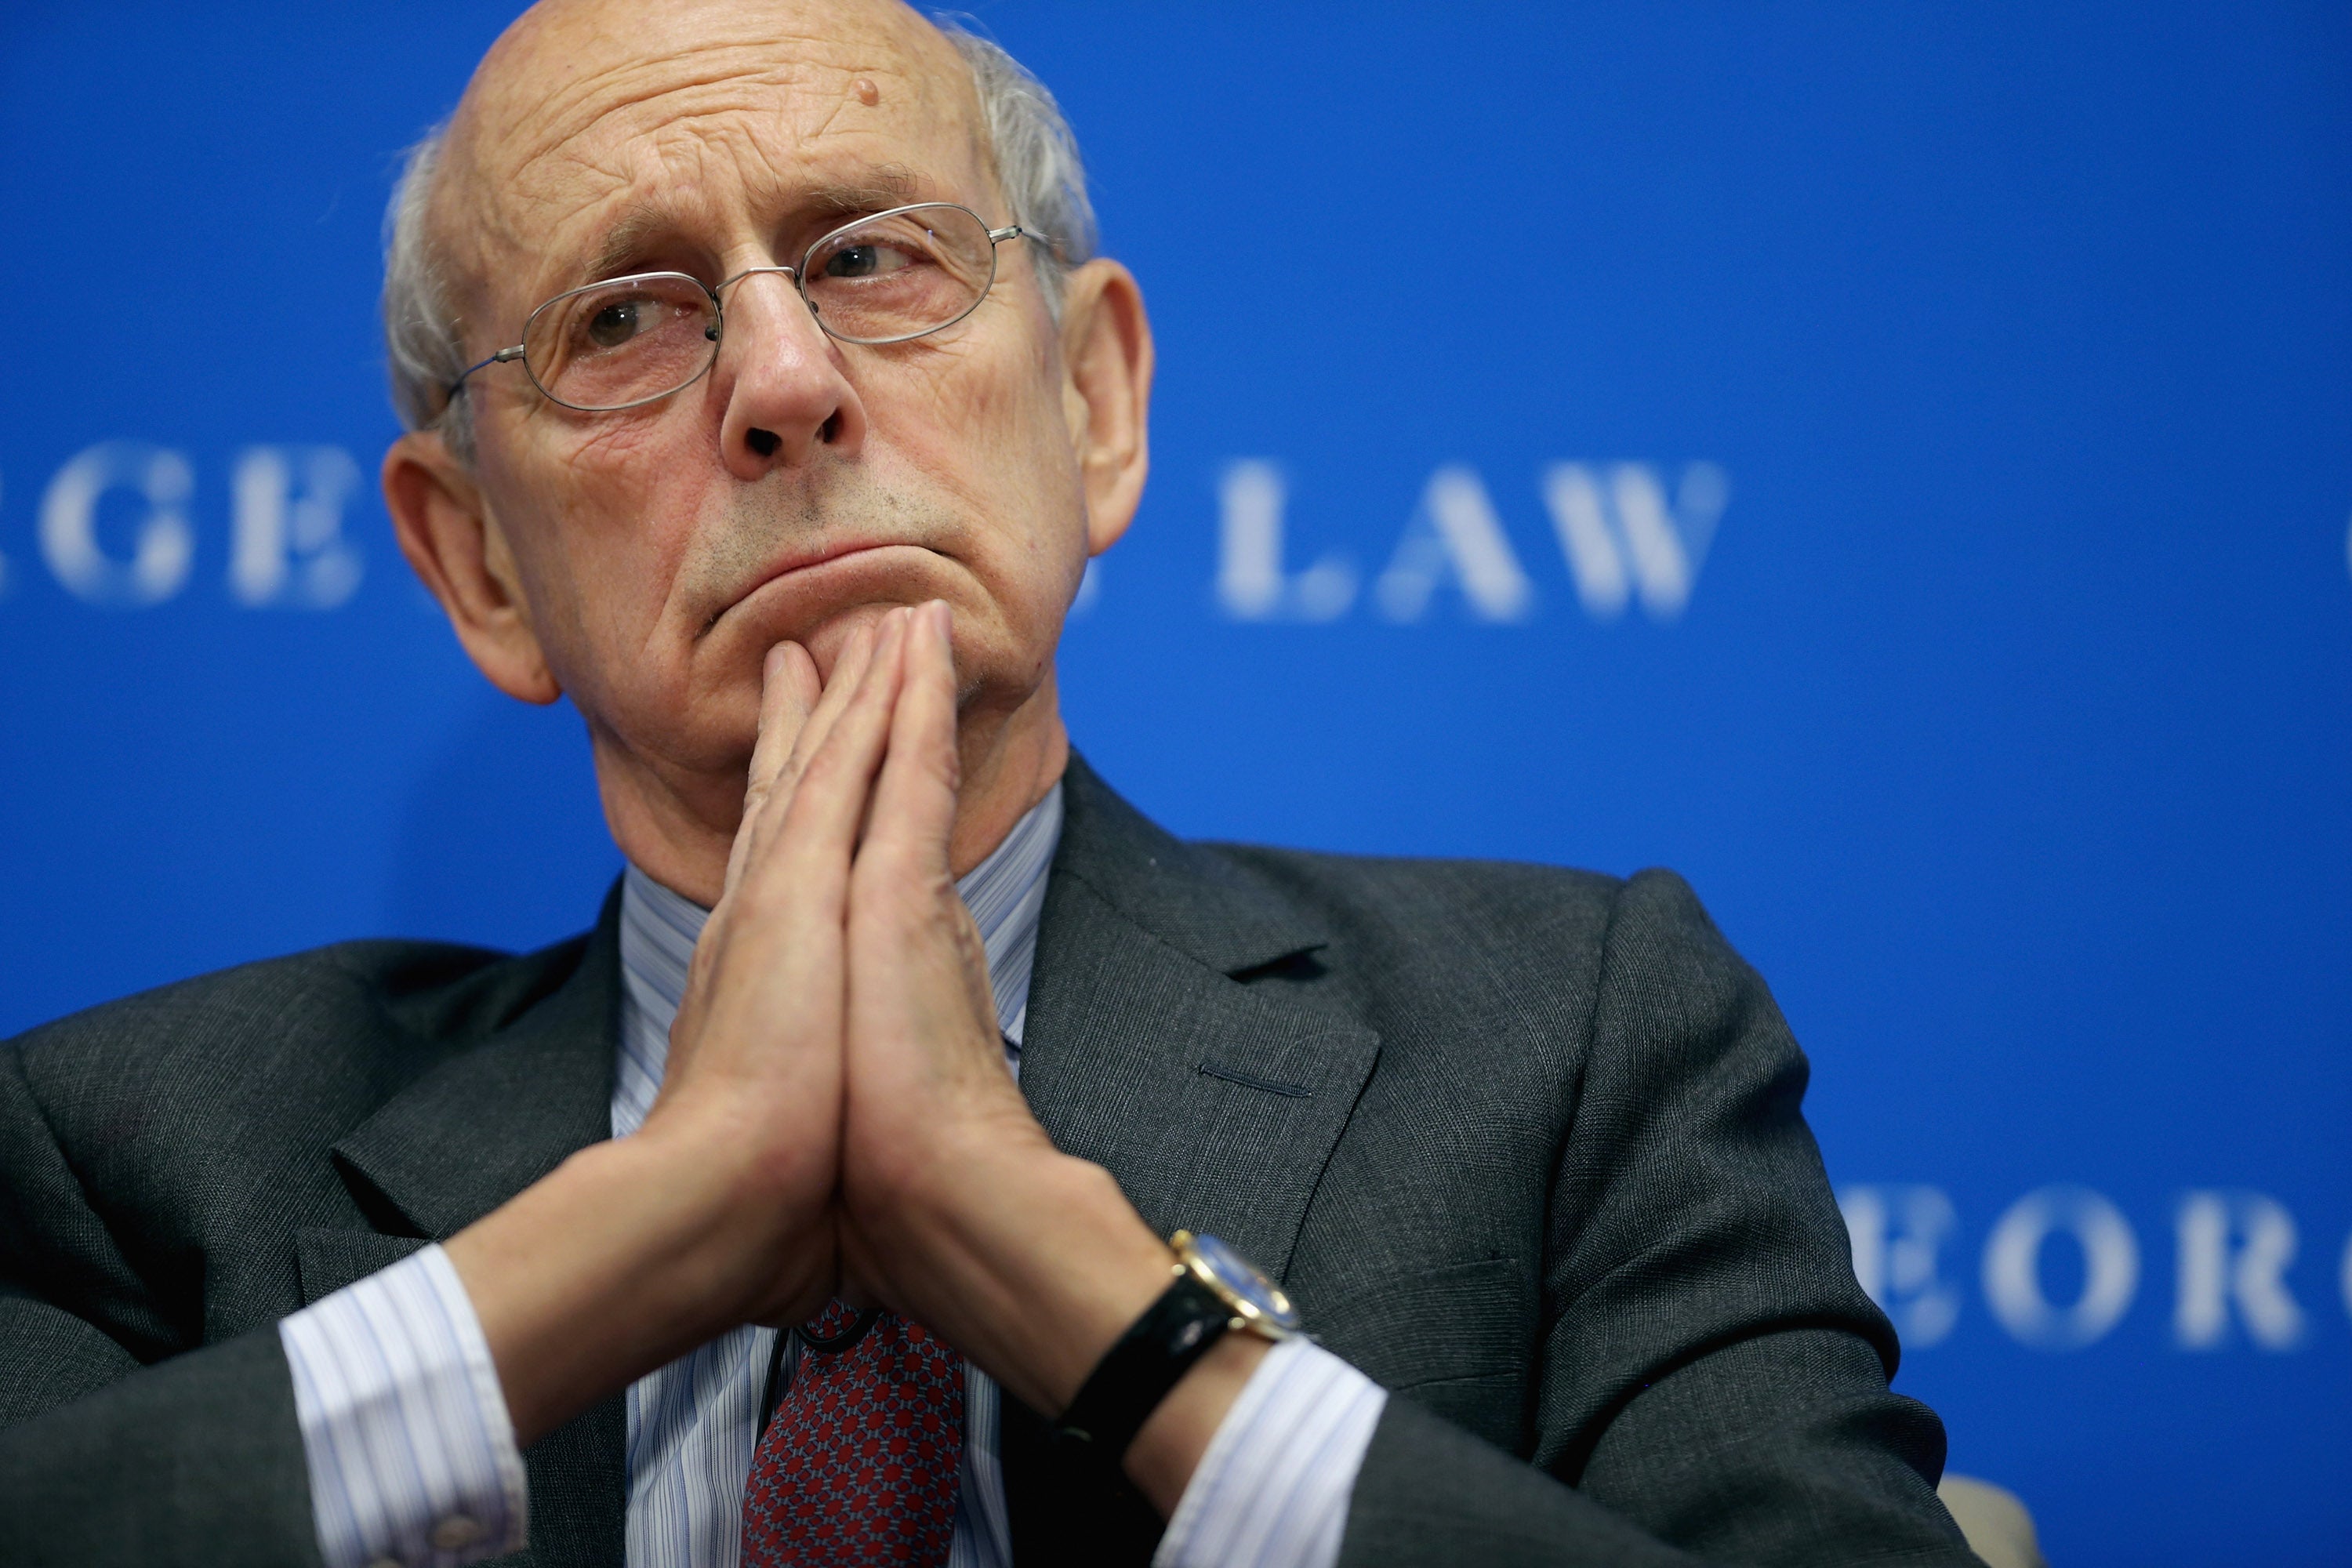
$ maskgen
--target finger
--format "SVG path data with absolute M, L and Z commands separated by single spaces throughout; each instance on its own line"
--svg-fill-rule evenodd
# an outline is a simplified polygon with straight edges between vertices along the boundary
M 782 858 L 802 868 L 787 875 L 819 869 L 828 879 L 845 872 L 848 856 L 867 807 L 887 746 L 899 686 L 910 613 L 900 607 L 883 617 L 866 664 L 852 692 L 807 761 L 780 826 L 790 852 Z
M 870 620 L 852 629 L 835 660 L 831 681 L 826 681 L 805 719 L 794 727 L 754 812 L 747 796 L 747 812 L 731 847 L 721 898 L 697 947 L 689 967 L 688 994 L 678 1021 L 686 1023 L 689 1013 L 698 1013 L 698 999 L 727 942 L 740 888 L 752 867 L 770 855 L 786 817 L 800 773 L 857 688 L 871 658 L 877 623 Z M 771 739 L 770 709 L 806 697 L 804 685 L 797 693 L 778 692 L 772 679 L 763 688 L 761 733 L 754 755 L 754 775 Z M 807 680 L 817 680 L 814 664 L 801 649 Z M 778 653 L 772 649 L 766 668 L 772 677 Z M 779 725 L 776 739 L 784 740 Z
M 762 811 L 775 800 L 785 764 L 823 692 L 813 659 L 800 644 L 786 641 L 771 648 L 765 661 L 758 736 L 748 772 L 743 816 L 731 848 L 723 889 L 730 891 L 738 882 Z
M 866 621 L 852 630 L 836 657 L 830 679 L 821 680 L 821 690 L 804 721 L 796 727 L 771 781 L 760 823 L 746 823 L 730 861 L 747 861 L 773 839 L 802 774 L 856 692 L 869 664 L 881 620 Z M 814 676 L 814 660 L 810 661 L 810 675 Z
M 875 792 L 874 824 L 868 842 L 882 853 L 933 876 L 946 875 L 960 779 L 950 611 L 945 601 L 933 601 L 915 610 L 908 634 L 901 689 L 893 717 L 887 752 Z
M 698 942 L 687 999 L 673 1030 L 673 1049 L 691 1013 L 697 1034 L 708 1027 L 756 1038 L 782 1010 L 823 1011 L 819 996 L 840 984 L 838 967 L 852 845 L 887 743 L 906 613 L 900 609 L 881 619 L 878 634 L 855 638 L 871 651 L 855 672 L 837 666 L 835 679 L 845 694 L 835 700 L 837 715 L 793 789 L 763 811 L 755 843 L 745 858 L 739 880 Z M 719 979 L 740 947 L 750 978 L 730 986 Z
M 780 798 L 788 796 L 857 690 L 871 663 L 879 633 L 888 618 L 887 615 L 860 624 L 846 638 L 807 721 L 800 729 L 779 770 L 776 790 Z
M 845 640 L 830 675 L 824 680 L 824 692 L 809 724 L 790 755 L 803 766 L 856 692 L 871 664 L 877 642 L 890 617 L 886 614 L 859 624 Z
M 822 696 L 822 682 L 808 651 L 796 642 L 785 641 L 771 648 L 765 659 L 758 734 L 747 777 L 747 797 L 765 798 L 783 768 L 801 731 Z
M 706 946 L 723 947 L 740 905 L 772 904 L 796 930 L 805 921 L 839 920 L 837 860 L 845 867 L 851 838 L 829 825 L 847 811 L 852 832 L 871 787 L 895 681 L 902 611 L 895 611 L 852 632 L 830 681 L 792 748 L 796 759 L 781 771 L 769 802 L 742 850 L 737 881 L 706 932 L 721 940 L 698 943 L 698 960 Z M 820 776 L 829 786 L 823 800 L 803 809 L 803 795 Z

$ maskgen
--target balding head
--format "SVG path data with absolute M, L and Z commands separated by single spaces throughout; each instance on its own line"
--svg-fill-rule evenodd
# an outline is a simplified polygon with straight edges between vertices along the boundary
M 581 225 L 604 219 L 612 198 L 626 203 L 665 186 L 682 196 L 721 163 L 744 183 L 781 187 L 792 181 L 794 165 L 814 157 L 845 170 L 864 160 L 879 168 L 906 142 L 963 153 L 976 174 L 994 184 L 971 71 L 940 31 L 898 0 L 680 0 L 653 7 L 635 0 L 541 0 L 506 31 L 479 65 L 455 114 L 427 219 L 463 315 L 504 317 L 577 279 L 559 271 Z
M 483 60 L 445 135 L 419 151 L 397 199 L 385 301 L 396 388 L 410 430 L 385 459 L 384 490 L 403 547 L 493 683 L 533 701 L 568 692 L 589 722 L 609 823 L 633 860 L 689 897 L 716 898 L 756 727 L 763 659 L 780 641 L 801 643 L 823 672 L 856 625 L 894 605 L 944 598 L 953 607 L 966 780 L 955 854 L 970 864 L 1053 782 L 1065 753 L 1053 670 L 1059 629 L 1087 560 L 1122 532 L 1140 495 L 1151 345 L 1131 276 L 1089 255 L 1093 232 L 1074 147 L 1049 95 L 994 46 L 936 27 L 894 0 L 686 0 L 655 8 L 613 0 L 549 0 L 515 23 Z M 621 365 L 656 342 L 688 375 L 597 412 L 545 395 L 536 380 L 552 363 Z M 626 278 L 565 335 L 557 358 L 503 358 L 539 304 L 585 286 Z M 857 310 L 963 287 L 968 309 L 915 334 L 829 336 Z M 822 292 L 798 277 L 812 247 L 830 234 Z M 939 237 L 983 231 L 956 262 Z
M 974 142 L 980 160 L 1014 223 L 1054 242 L 1037 259 L 1049 306 L 1058 307 L 1062 276 L 1094 255 L 1097 231 L 1077 145 L 1052 94 L 999 46 L 967 30 L 932 24 L 897 0 L 816 7 L 787 4 L 684 4 L 653 12 L 607 0 L 544 0 L 513 23 L 479 64 L 457 111 L 411 153 L 386 214 L 386 275 L 383 310 L 394 405 L 410 429 L 443 426 L 461 457 L 471 451 L 469 410 L 447 393 L 487 333 L 503 346 L 488 294 L 494 254 L 529 248 L 533 228 L 499 174 L 502 163 L 525 163 L 563 118 L 593 115 L 598 87 L 652 83 L 663 58 L 693 58 L 739 68 L 745 79 L 796 79 L 813 98 L 845 85 L 853 99 L 869 83 L 878 109 L 898 85 L 897 106 L 940 114 Z M 566 140 L 559 132 L 550 145 L 559 156 Z

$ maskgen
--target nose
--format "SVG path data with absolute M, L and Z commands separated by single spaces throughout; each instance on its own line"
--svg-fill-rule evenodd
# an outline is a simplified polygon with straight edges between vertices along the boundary
M 746 275 L 723 292 L 724 336 L 714 374 L 725 411 L 719 434 L 723 458 L 731 473 L 749 481 L 777 469 L 807 464 L 821 448 L 849 456 L 861 447 L 867 422 L 857 391 L 844 374 L 837 344 L 822 331 L 789 274 L 777 268 Z

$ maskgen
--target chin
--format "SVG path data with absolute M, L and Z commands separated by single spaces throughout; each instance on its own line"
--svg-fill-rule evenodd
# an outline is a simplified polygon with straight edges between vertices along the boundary
M 821 680 L 830 682 L 836 661 L 852 634 L 860 626 L 872 625 L 898 605 L 920 603 L 926 598 L 939 595 L 910 595 L 903 598 L 877 599 L 845 606 L 798 638 L 814 663 Z

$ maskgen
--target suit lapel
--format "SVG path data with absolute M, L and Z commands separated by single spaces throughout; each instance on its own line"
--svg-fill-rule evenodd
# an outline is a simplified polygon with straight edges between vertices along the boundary
M 332 1154 L 368 1214 L 412 1227 L 415 1235 L 442 1241 L 499 1205 L 587 1144 L 608 1137 L 620 993 L 616 889 L 571 974 L 555 989 L 477 1043 L 457 1052 L 397 1094 L 334 1146 Z
M 1023 1089 L 1059 1148 L 1109 1168 L 1145 1218 L 1164 1234 L 1181 1226 L 1216 1235 L 1276 1277 L 1286 1272 L 1308 1200 L 1378 1054 L 1379 1036 L 1290 984 L 1247 985 L 1233 977 L 1309 953 L 1328 942 L 1319 925 L 1232 862 L 1175 840 L 1139 816 L 1075 757 L 1065 781 L 1066 827 L 1046 897 L 1022 1060 Z
M 1289 979 L 1304 976 L 1327 937 L 1318 924 L 1233 861 L 1175 840 L 1132 810 L 1074 755 L 1064 781 L 1065 826 L 1046 895 L 1022 1054 L 1022 1089 L 1058 1148 L 1108 1167 L 1147 1221 L 1164 1235 L 1179 1226 L 1216 1235 L 1277 1277 L 1286 1273 L 1308 1201 L 1378 1054 L 1378 1035 L 1312 999 L 1310 984 L 1247 984 L 1240 977 L 1287 963 Z M 1000 1436 L 1015 1560 L 1026 1568 L 1149 1563 L 1161 1531 L 1160 1519 L 1116 1468 L 1054 1446 L 1039 1415 L 1007 1399 Z
M 573 1152 L 609 1136 L 620 988 L 617 887 L 572 973 L 554 990 L 410 1085 L 333 1147 L 333 1157 L 362 1206 L 380 1226 L 443 1241 L 551 1172 Z M 533 1544 L 517 1563 L 617 1568 L 625 1553 L 625 1416 L 617 1394 L 547 1435 L 525 1452 Z M 306 1233 L 297 1240 L 306 1298 L 384 1266 L 417 1241 Z

